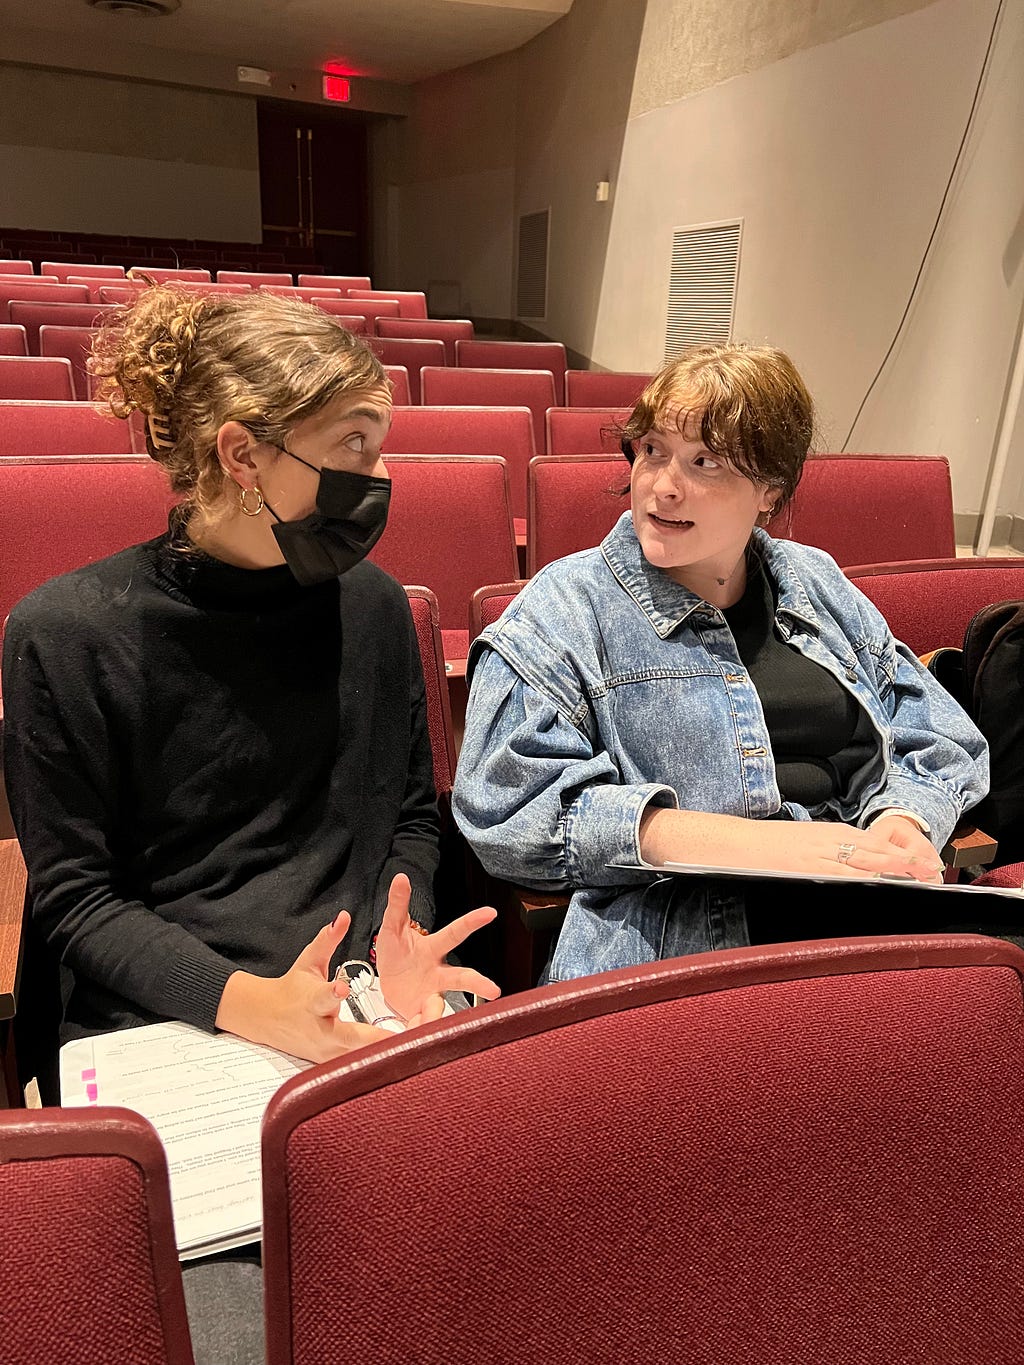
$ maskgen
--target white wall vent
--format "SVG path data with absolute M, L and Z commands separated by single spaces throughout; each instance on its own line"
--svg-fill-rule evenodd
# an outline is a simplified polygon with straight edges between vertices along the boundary
M 712 342 L 725 343 L 731 339 L 738 275 L 742 219 L 676 229 L 673 238 L 665 351 L 665 361 L 670 361 L 688 344 Z
M 547 312 L 547 286 L 549 227 L 550 209 L 521 216 L 519 220 L 516 307 L 516 319 L 545 320 Z

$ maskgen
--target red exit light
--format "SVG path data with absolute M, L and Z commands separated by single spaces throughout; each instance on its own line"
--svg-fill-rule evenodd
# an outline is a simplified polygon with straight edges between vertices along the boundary
M 322 89 L 323 98 L 327 101 L 347 103 L 350 99 L 350 80 L 346 77 L 328 73 L 323 74 Z

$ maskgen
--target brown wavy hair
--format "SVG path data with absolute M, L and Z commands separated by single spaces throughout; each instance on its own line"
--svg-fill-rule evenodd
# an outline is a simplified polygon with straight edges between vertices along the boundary
M 203 296 L 174 285 L 160 285 L 141 291 L 137 300 L 106 315 L 94 341 L 88 369 L 99 381 L 97 397 L 119 418 L 127 419 L 135 410 L 155 419 L 167 436 L 155 444 L 147 423 L 148 453 L 165 469 L 173 490 L 181 496 L 185 516 L 197 512 L 212 521 L 222 509 L 226 476 L 218 461 L 217 436 L 221 425 L 232 420 L 244 424 L 258 440 L 283 445 L 296 424 L 320 410 L 338 394 L 367 390 L 388 383 L 380 362 L 373 352 L 326 313 L 297 300 L 256 292 L 234 296 Z
M 782 350 L 764 346 L 701 344 L 688 347 L 653 378 L 641 394 L 628 421 L 614 431 L 630 464 L 635 458 L 634 444 L 654 429 L 698 432 L 705 447 L 753 482 L 763 484 L 780 492 L 771 516 L 781 513 L 797 488 L 813 438 L 815 421 L 812 399 L 792 361 Z

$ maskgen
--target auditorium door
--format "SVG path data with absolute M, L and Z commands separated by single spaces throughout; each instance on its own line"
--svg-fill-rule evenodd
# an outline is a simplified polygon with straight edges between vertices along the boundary
M 354 111 L 328 110 L 262 100 L 258 102 L 258 143 L 264 244 L 311 248 L 328 274 L 370 274 L 366 117 Z

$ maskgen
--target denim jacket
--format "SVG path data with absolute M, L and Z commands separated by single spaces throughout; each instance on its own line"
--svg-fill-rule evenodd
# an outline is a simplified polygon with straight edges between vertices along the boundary
M 690 915 L 668 879 L 642 869 L 638 825 L 648 803 L 760 819 L 778 815 L 800 820 L 835 820 L 863 827 L 887 807 L 906 808 L 924 818 L 936 847 L 943 846 L 963 812 L 987 792 L 988 756 L 985 741 L 960 707 L 891 634 L 882 616 L 823 551 L 754 532 L 754 546 L 777 590 L 776 628 L 780 636 L 830 672 L 868 713 L 876 739 L 875 751 L 837 796 L 812 809 L 782 802 L 762 707 L 722 614 L 645 560 L 627 511 L 599 546 L 545 567 L 474 644 L 469 663 L 472 688 L 453 800 L 457 823 L 490 873 L 543 889 L 575 891 L 552 965 L 552 976 L 565 977 L 745 941 L 745 932 L 724 902 L 717 916 L 703 899 L 700 914 Z

